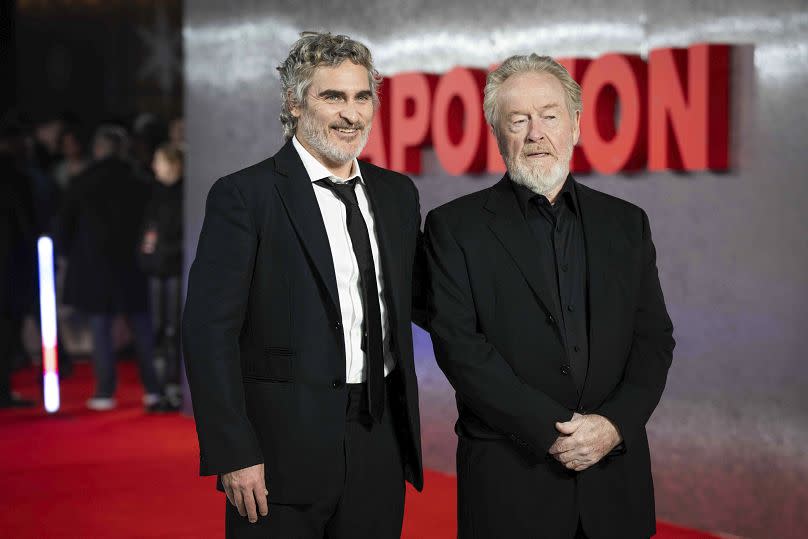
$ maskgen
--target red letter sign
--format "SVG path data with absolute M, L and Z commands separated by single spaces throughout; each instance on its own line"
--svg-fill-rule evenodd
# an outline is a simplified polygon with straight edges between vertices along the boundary
M 389 88 L 390 108 L 389 151 L 389 165 L 391 169 L 401 172 L 410 172 L 417 175 L 421 172 L 421 146 L 429 144 L 429 127 L 432 92 L 437 81 L 437 77 L 420 73 L 404 73 L 392 77 Z
M 389 143 L 389 136 L 387 133 L 387 128 L 389 124 L 389 105 L 384 105 L 388 103 L 387 96 L 390 87 L 389 79 L 384 77 L 378 91 L 380 102 L 373 119 L 371 133 L 367 143 L 360 155 L 359 159 L 367 160 L 377 166 L 388 169 L 387 150 Z
M 583 115 L 581 119 L 581 135 L 585 155 L 596 171 L 605 174 L 613 174 L 623 170 L 637 170 L 646 163 L 646 65 L 639 56 L 631 55 L 607 54 L 594 61 L 588 68 L 583 78 Z M 619 110 L 620 121 L 616 123 L 616 115 Z
M 580 84 L 586 71 L 592 60 L 577 58 L 560 58 L 556 60 L 566 68 L 572 78 Z M 570 172 L 587 173 L 591 171 L 591 166 L 586 157 L 583 150 L 583 141 L 579 140 L 578 144 L 575 146 L 570 164 Z
M 687 49 L 659 49 L 651 51 L 649 58 L 649 170 L 656 171 L 669 169 L 690 171 L 728 168 L 728 112 L 729 46 L 703 44 L 691 46 Z
M 450 174 L 459 175 L 469 172 L 476 172 L 483 169 L 485 157 L 486 126 L 482 108 L 482 92 L 485 82 L 485 72 L 478 70 L 457 67 L 448 72 L 441 78 L 435 91 L 432 114 L 432 143 L 442 167 Z

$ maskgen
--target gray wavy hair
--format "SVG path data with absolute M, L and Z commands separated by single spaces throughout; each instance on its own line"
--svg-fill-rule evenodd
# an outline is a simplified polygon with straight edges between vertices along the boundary
M 496 130 L 499 119 L 498 102 L 498 93 L 501 86 L 509 77 L 520 73 L 529 72 L 546 73 L 554 76 L 558 79 L 565 91 L 567 107 L 571 117 L 575 111 L 582 112 L 582 94 L 580 85 L 573 79 L 564 67 L 549 56 L 540 56 L 534 53 L 529 55 L 515 55 L 508 58 L 498 67 L 488 74 L 484 91 L 484 100 L 483 105 L 486 121 Z
M 336 35 L 326 32 L 307 32 L 300 33 L 301 37 L 291 47 L 288 57 L 277 68 L 280 74 L 282 104 L 280 118 L 286 140 L 291 139 L 296 131 L 298 118 L 292 115 L 291 109 L 295 105 L 305 105 L 307 92 L 316 68 L 323 66 L 335 67 L 347 60 L 368 70 L 368 80 L 373 97 L 374 105 L 378 105 L 377 91 L 382 78 L 373 65 L 371 53 L 365 45 L 344 35 Z

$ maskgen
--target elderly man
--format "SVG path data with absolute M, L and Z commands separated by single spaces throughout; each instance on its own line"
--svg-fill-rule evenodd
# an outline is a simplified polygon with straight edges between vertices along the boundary
M 582 91 L 562 66 L 549 57 L 512 56 L 488 76 L 484 102 L 485 113 L 508 169 L 504 178 L 492 187 L 461 198 L 429 212 L 425 232 L 430 285 L 428 299 L 430 327 L 437 360 L 457 393 L 459 537 L 648 538 L 655 532 L 653 490 L 645 425 L 661 397 L 675 344 L 659 281 L 648 219 L 640 208 L 577 183 L 569 173 L 569 162 L 579 135 Z
M 366 144 L 377 103 L 378 76 L 367 47 L 347 37 L 325 33 L 304 33 L 279 69 L 282 93 L 281 121 L 287 142 L 272 158 L 218 180 L 210 190 L 196 257 L 191 269 L 183 325 L 184 350 L 200 446 L 202 475 L 217 475 L 229 501 L 225 518 L 227 537 L 390 538 L 400 536 L 406 479 L 420 490 L 422 483 L 418 399 L 411 337 L 415 262 L 419 241 L 420 214 L 417 190 L 409 178 L 355 159 Z

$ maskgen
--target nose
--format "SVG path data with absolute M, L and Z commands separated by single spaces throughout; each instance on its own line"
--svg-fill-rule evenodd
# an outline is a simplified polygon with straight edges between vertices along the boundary
M 531 142 L 538 142 L 544 138 L 545 134 L 540 122 L 535 120 L 531 120 L 529 125 L 528 136 L 528 140 Z
M 349 101 L 342 109 L 340 112 L 340 116 L 346 121 L 351 124 L 355 124 L 359 119 L 359 113 L 356 105 L 353 101 Z

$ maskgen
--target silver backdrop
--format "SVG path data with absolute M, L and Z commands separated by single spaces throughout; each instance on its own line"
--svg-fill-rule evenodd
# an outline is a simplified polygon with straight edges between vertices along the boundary
M 412 70 L 442 73 L 457 65 L 485 67 L 515 53 L 537 52 L 558 56 L 596 57 L 606 52 L 647 53 L 649 49 L 705 42 L 735 43 L 731 86 L 731 171 L 719 174 L 641 173 L 629 176 L 580 176 L 586 184 L 639 204 L 648 211 L 659 256 L 660 273 L 678 344 L 665 395 L 649 425 L 659 518 L 680 524 L 752 537 L 802 538 L 808 526 L 808 372 L 804 327 L 808 319 L 808 223 L 803 210 L 808 200 L 806 126 L 808 104 L 808 2 L 748 0 L 654 2 L 638 0 L 549 2 L 542 0 L 496 3 L 481 0 L 338 2 L 188 0 L 185 5 L 184 35 L 187 132 L 190 146 L 186 185 L 186 252 L 194 254 L 208 189 L 215 179 L 272 155 L 280 147 L 278 65 L 301 30 L 312 29 L 346 33 L 369 44 L 383 75 Z M 428 336 L 418 332 L 416 346 L 423 415 L 425 460 L 429 468 L 454 473 L 453 393 L 435 364 Z M 487 187 L 499 178 L 491 175 L 452 177 L 443 172 L 430 149 L 424 152 L 424 173 L 416 178 L 424 212 L 459 195 Z

